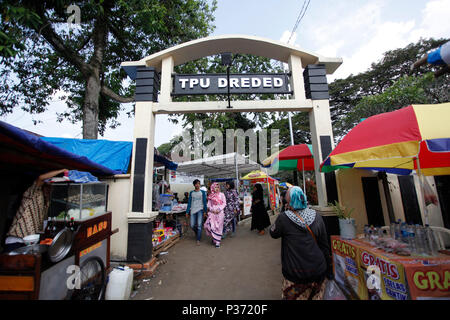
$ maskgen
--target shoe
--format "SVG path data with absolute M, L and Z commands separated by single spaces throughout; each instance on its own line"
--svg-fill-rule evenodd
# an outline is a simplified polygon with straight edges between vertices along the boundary
M 200 245 L 200 241 L 197 240 L 196 245 L 199 246 Z
M 232 232 L 230 236 L 231 238 L 235 237 L 236 233 L 235 235 L 235 232 Z
M 223 234 L 222 237 L 222 239 L 225 239 L 226 238 L 226 234 Z
M 220 244 L 216 244 L 215 246 L 216 248 L 220 248 Z
M 264 229 L 263 231 L 262 229 L 259 233 L 259 235 L 264 235 L 265 233 Z

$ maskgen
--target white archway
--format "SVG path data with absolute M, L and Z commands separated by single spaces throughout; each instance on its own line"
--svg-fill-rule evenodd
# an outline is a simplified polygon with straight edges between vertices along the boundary
M 128 217 L 130 222 L 143 221 L 155 215 L 152 211 L 152 191 L 155 114 L 175 113 L 246 112 L 302 111 L 309 112 L 311 136 L 314 154 L 315 168 L 319 207 L 327 207 L 327 191 L 325 177 L 319 169 L 323 156 L 327 156 L 334 146 L 328 97 L 326 74 L 332 74 L 342 63 L 342 58 L 331 58 L 305 51 L 290 45 L 264 38 L 242 35 L 224 35 L 199 39 L 187 42 L 148 56 L 138 61 L 122 62 L 122 66 L 131 79 L 137 81 L 133 153 L 131 173 L 131 193 Z M 233 108 L 229 110 L 227 101 L 187 102 L 172 102 L 173 81 L 172 77 L 175 66 L 204 57 L 229 51 L 234 54 L 251 54 L 288 63 L 290 72 L 290 88 L 292 92 L 291 99 L 284 100 L 233 101 Z M 326 91 L 313 94 L 312 79 L 319 79 L 323 87 L 325 83 Z M 307 79 L 307 87 L 305 91 L 305 79 Z

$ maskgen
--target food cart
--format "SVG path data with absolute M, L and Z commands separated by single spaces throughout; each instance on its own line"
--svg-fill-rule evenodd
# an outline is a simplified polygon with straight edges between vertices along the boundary
M 257 170 L 251 172 L 245 176 L 240 179 L 243 180 L 242 187 L 244 189 L 244 193 L 250 194 L 252 191 L 250 187 L 254 184 L 259 183 L 263 184 L 263 189 L 265 189 L 265 194 L 267 194 L 269 198 L 269 203 L 270 207 L 273 212 L 280 208 L 280 196 L 278 187 L 278 183 L 279 183 L 277 179 L 271 177 L 262 171 Z M 249 183 L 244 182 L 249 180 Z
M 351 298 L 365 300 L 371 298 L 367 286 L 367 279 L 369 275 L 367 271 L 370 266 L 377 266 L 380 272 L 379 277 L 380 291 L 377 299 L 388 300 L 405 300 L 450 299 L 450 256 L 440 253 L 435 256 L 401 256 L 394 253 L 388 253 L 376 247 L 361 239 L 345 240 L 338 236 L 331 236 L 331 241 L 334 273 L 336 281 Z
M 111 231 L 111 212 L 106 211 L 106 183 L 59 183 L 52 185 L 50 204 L 48 214 L 49 218 L 36 244 L 25 246 L 1 255 L 0 262 L 0 296 L 4 298 L 52 300 L 73 299 L 102 299 L 105 288 L 107 271 L 110 266 L 110 236 L 119 230 Z

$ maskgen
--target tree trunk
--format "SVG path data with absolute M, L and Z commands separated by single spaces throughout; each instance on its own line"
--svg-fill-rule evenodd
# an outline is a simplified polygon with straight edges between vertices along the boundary
M 83 139 L 97 139 L 98 135 L 98 128 L 99 106 L 99 98 L 100 94 L 101 86 L 100 80 L 98 76 L 92 75 L 87 80 L 85 95 L 83 110 Z

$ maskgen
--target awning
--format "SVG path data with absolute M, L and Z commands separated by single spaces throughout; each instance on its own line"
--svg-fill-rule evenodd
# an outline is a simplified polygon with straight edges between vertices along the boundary
M 177 171 L 185 173 L 193 176 L 218 177 L 223 177 L 221 178 L 229 177 L 236 178 L 236 168 L 239 173 L 246 173 L 251 171 L 260 169 L 260 165 L 238 153 L 230 153 L 226 154 L 179 163 Z
M 123 141 L 97 140 L 79 139 L 64 138 L 42 137 L 41 139 L 51 143 L 61 148 L 80 156 L 84 156 L 93 161 L 119 173 L 124 174 L 128 172 L 129 166 L 131 161 L 133 142 Z M 154 147 L 154 166 L 164 166 L 171 170 L 177 170 L 177 164 L 160 155 L 157 149 Z
M 41 139 L 36 135 L 11 125 L 0 120 L 0 172 L 5 173 L 26 173 L 38 175 L 48 171 L 66 168 L 70 170 L 86 171 L 96 176 L 110 176 L 121 172 L 119 172 L 108 168 L 102 165 L 92 161 L 86 157 L 77 155 L 67 151 Z

